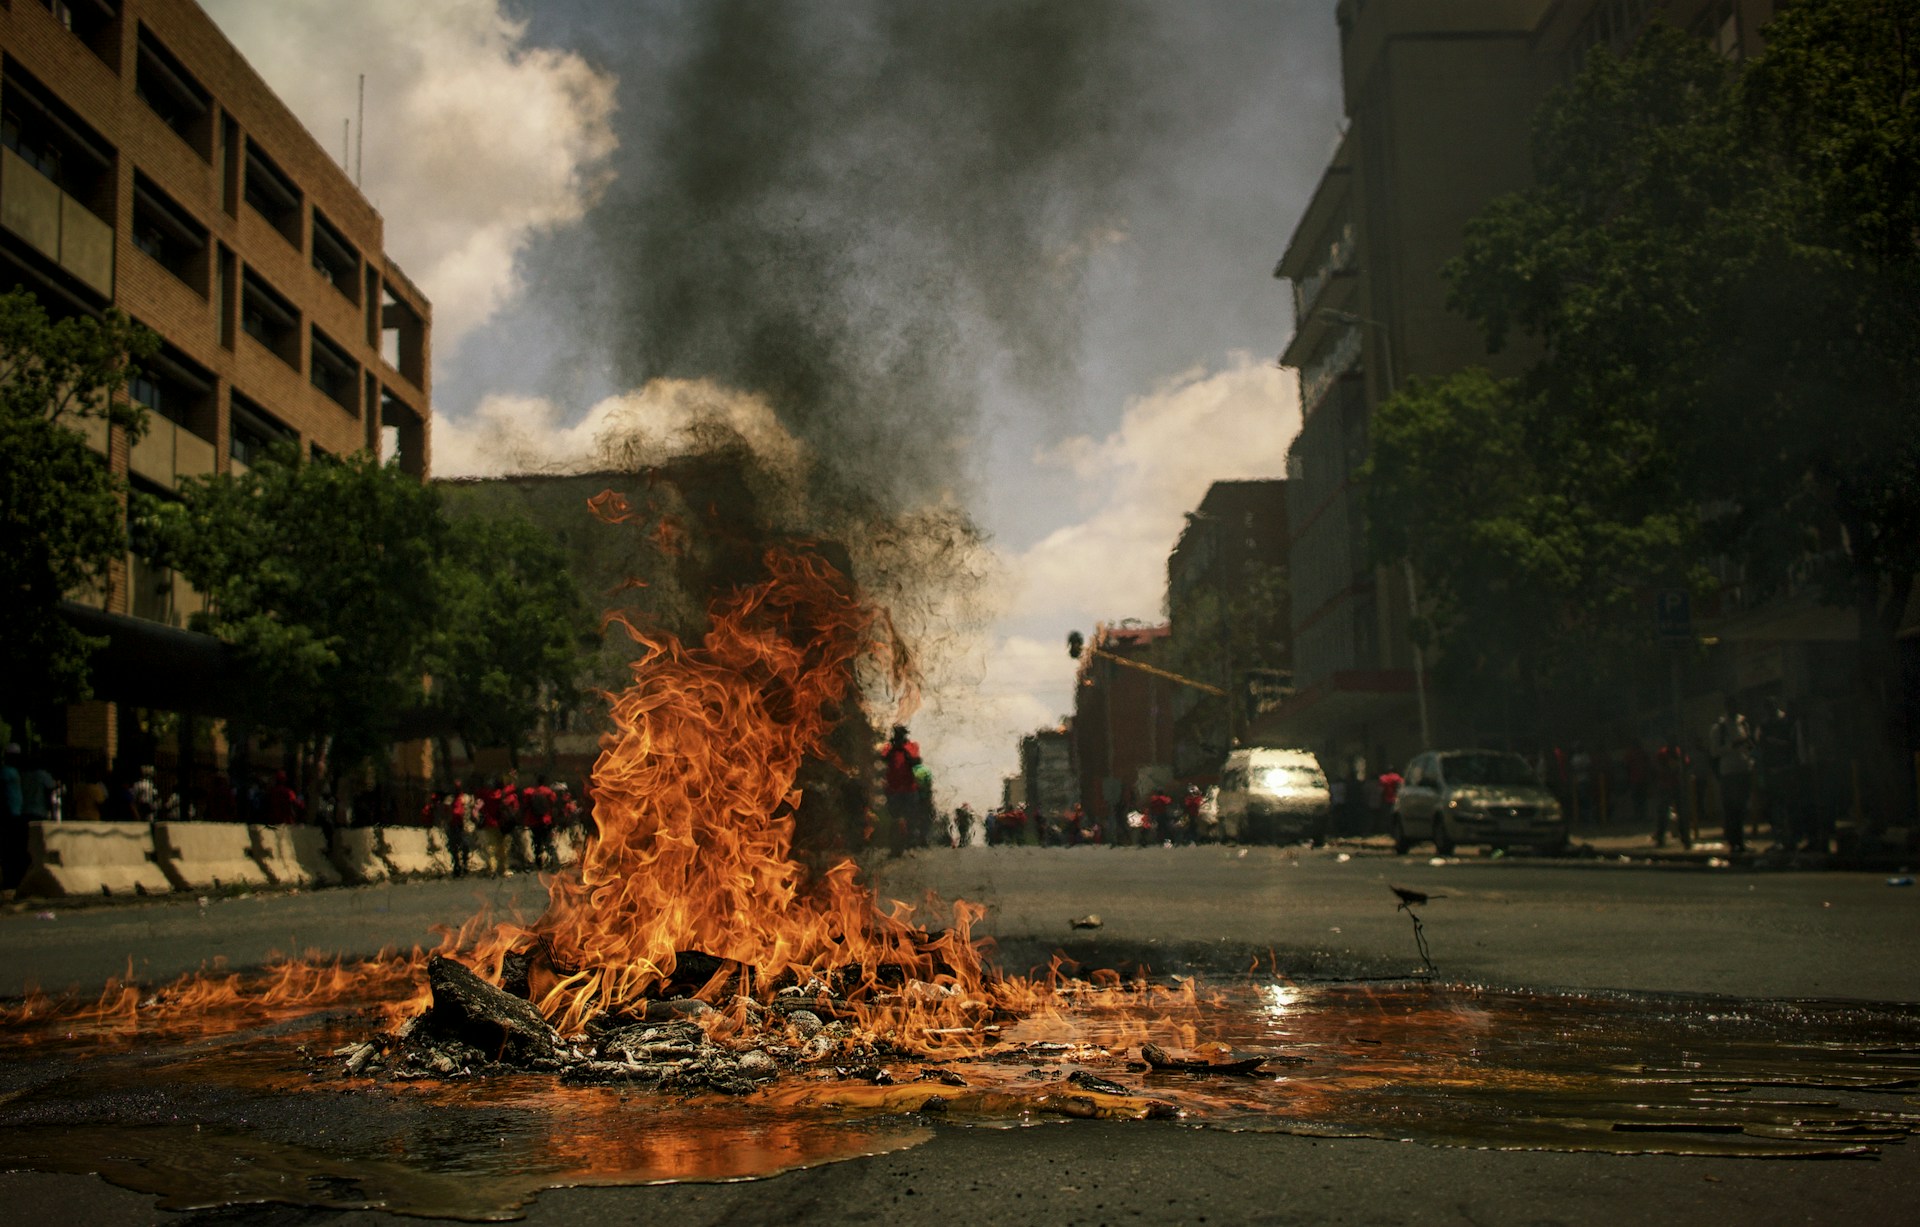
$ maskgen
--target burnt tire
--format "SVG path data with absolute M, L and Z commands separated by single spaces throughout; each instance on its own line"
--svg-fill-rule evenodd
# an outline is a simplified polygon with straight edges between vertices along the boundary
M 1443 817 L 1437 816 L 1433 820 L 1433 838 L 1436 854 L 1443 857 L 1453 855 L 1456 849 L 1455 842 L 1447 831 Z
M 1407 834 L 1400 819 L 1396 816 L 1393 825 L 1394 849 L 1395 855 L 1404 855 L 1410 851 L 1415 841 Z

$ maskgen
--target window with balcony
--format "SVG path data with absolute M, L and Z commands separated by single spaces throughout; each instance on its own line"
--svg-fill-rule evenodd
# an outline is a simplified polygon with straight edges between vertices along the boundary
M 298 442 L 298 435 L 256 403 L 236 392 L 230 398 L 229 434 L 231 459 L 248 467 L 255 467 L 277 447 L 294 448 Z
M 243 200 L 296 248 L 302 245 L 302 196 L 297 185 L 249 138 L 245 143 Z
M 349 354 L 316 327 L 311 330 L 310 379 L 313 385 L 346 410 L 358 415 L 359 367 Z
M 99 219 L 109 220 L 113 217 L 113 148 L 40 84 L 9 62 L 0 92 L 0 143 Z
M 349 301 L 358 305 L 360 280 L 360 253 L 317 209 L 313 211 L 312 265 L 321 276 Z
M 300 363 L 300 316 L 290 302 L 248 267 L 242 275 L 241 298 L 241 329 L 297 371 Z
M 135 246 L 203 297 L 207 297 L 210 267 L 208 231 L 186 210 L 170 199 L 142 174 L 136 172 L 134 179 L 134 202 L 131 236 Z
M 211 161 L 213 130 L 213 109 L 211 95 L 158 40 L 143 23 L 138 34 L 135 70 L 135 93 L 161 121 L 183 139 L 205 160 Z
M 119 65 L 119 29 L 120 7 L 119 0 L 42 0 L 42 5 L 50 11 L 56 20 L 117 72 Z

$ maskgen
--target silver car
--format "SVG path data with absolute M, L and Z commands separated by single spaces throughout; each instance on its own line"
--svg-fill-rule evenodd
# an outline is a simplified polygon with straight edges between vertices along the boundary
M 1531 764 L 1515 753 L 1487 750 L 1459 750 L 1424 753 L 1410 762 L 1394 806 L 1393 829 L 1396 852 L 1405 853 L 1413 844 L 1431 839 L 1438 855 L 1450 855 L 1458 845 L 1471 844 L 1503 848 L 1522 846 L 1554 853 L 1565 849 L 1570 835 L 1560 802 L 1541 785 Z

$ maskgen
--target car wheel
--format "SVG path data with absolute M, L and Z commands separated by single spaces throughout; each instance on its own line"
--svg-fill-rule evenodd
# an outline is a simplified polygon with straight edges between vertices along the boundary
M 1402 821 L 1396 815 L 1393 825 L 1394 849 L 1396 855 L 1405 855 L 1411 848 L 1414 841 L 1405 831 Z
M 1451 856 L 1455 851 L 1455 843 L 1446 828 L 1444 818 L 1440 816 L 1436 816 L 1433 821 L 1433 840 L 1437 856 Z

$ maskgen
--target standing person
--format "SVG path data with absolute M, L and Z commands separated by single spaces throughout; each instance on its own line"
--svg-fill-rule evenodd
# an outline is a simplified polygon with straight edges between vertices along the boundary
M 1738 710 L 1735 700 L 1730 695 L 1726 700 L 1724 713 L 1709 729 L 1707 742 L 1708 752 L 1719 787 L 1724 834 L 1730 853 L 1739 854 L 1745 852 L 1745 822 L 1751 795 L 1753 763 L 1752 754 L 1753 739 L 1748 721 Z
M 1767 711 L 1754 731 L 1756 764 L 1760 806 L 1768 821 L 1773 848 L 1779 851 L 1793 851 L 1808 842 L 1800 815 L 1802 808 L 1796 777 L 1799 754 L 1799 739 L 1797 727 L 1778 697 L 1768 699 Z
M 530 833 L 535 867 L 558 870 L 554 823 L 556 815 L 557 795 L 549 785 L 545 774 L 537 775 L 535 786 L 521 792 L 522 819 Z
M 1404 783 L 1404 777 L 1389 765 L 1378 777 L 1380 814 L 1376 822 L 1375 830 L 1392 830 L 1392 816 L 1399 792 Z
M 974 813 L 969 803 L 964 803 L 955 810 L 954 821 L 954 846 L 957 848 L 971 846 L 975 822 Z
M 467 831 L 467 808 L 468 798 L 463 781 L 455 779 L 449 789 L 436 794 L 435 819 L 444 827 L 453 877 L 464 877 L 468 871 L 470 848 Z
M 1656 847 L 1665 847 L 1670 823 L 1683 848 L 1691 849 L 1693 840 L 1689 803 L 1685 791 L 1688 766 L 1688 758 L 1678 736 L 1670 733 L 1654 752 L 1651 774 L 1654 815 L 1654 843 Z
M 88 822 L 101 821 L 108 794 L 105 786 L 101 783 L 97 769 L 90 767 L 83 774 L 80 783 L 74 793 L 73 817 L 75 821 Z
M 1170 846 L 1176 837 L 1173 800 L 1163 788 L 1156 787 L 1150 795 L 1148 805 L 1149 830 L 1152 837 Z
M 881 748 L 880 757 L 884 766 L 883 786 L 890 856 L 897 857 L 903 853 L 917 805 L 917 785 L 915 770 L 921 763 L 918 744 L 910 739 L 906 725 L 896 724 L 887 743 Z
M 490 877 L 511 876 L 508 847 L 511 831 L 505 812 L 506 795 L 504 781 L 496 776 L 479 795 L 481 829 L 486 868 Z
M 1622 768 L 1630 800 L 1631 817 L 1637 826 L 1647 825 L 1651 788 L 1649 757 L 1640 737 L 1631 737 L 1622 755 Z
M 302 820 L 306 809 L 305 804 L 291 786 L 285 769 L 275 772 L 274 782 L 268 793 L 266 801 L 266 821 L 268 825 L 291 825 Z
M 231 823 L 239 820 L 237 797 L 227 775 L 217 771 L 207 794 L 207 814 L 209 821 Z
M 133 807 L 138 821 L 152 821 L 158 812 L 159 798 L 154 778 L 155 768 L 150 764 L 140 766 L 138 775 L 131 787 Z
M 45 770 L 38 757 L 30 757 L 20 773 L 21 813 L 27 823 L 48 821 L 55 816 L 52 804 L 57 783 L 52 775 Z

